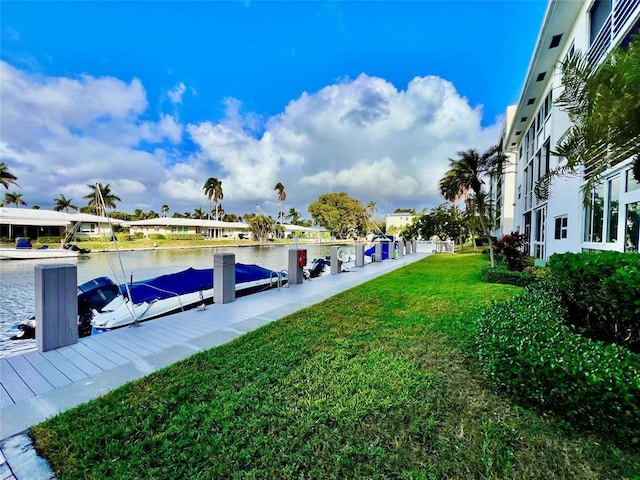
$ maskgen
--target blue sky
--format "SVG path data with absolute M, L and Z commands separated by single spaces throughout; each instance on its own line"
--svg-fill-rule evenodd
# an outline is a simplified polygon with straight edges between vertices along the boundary
M 217 177 L 223 181 L 225 211 L 239 214 L 255 211 L 256 202 L 275 216 L 278 209 L 274 184 L 282 181 L 287 191 L 286 206 L 303 212 L 322 192 L 345 191 L 364 202 L 375 201 L 381 214 L 399 207 L 430 208 L 441 202 L 436 183 L 448 166 L 447 159 L 464 147 L 482 149 L 496 142 L 502 115 L 507 105 L 517 101 L 546 7 L 545 1 L 449 1 L 397 2 L 204 2 L 135 1 L 119 2 L 1 2 L 1 8 L 0 156 L 18 178 L 24 201 L 49 209 L 60 193 L 83 205 L 88 183 L 107 182 L 122 199 L 119 210 L 156 210 L 164 204 L 179 212 L 208 207 L 202 188 L 206 178 Z

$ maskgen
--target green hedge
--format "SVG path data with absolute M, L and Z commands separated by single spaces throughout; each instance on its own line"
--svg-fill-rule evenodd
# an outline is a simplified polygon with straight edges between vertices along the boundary
M 640 353 L 640 257 L 637 253 L 599 252 L 577 254 L 569 253 L 554 255 L 549 259 L 548 265 L 551 281 L 560 294 L 569 311 L 569 322 L 584 330 L 585 334 L 593 338 L 625 346 Z
M 37 237 L 37 243 L 42 244 L 60 244 L 65 237 L 59 236 L 45 236 L 41 237 Z
M 511 271 L 504 265 L 497 265 L 492 268 L 491 265 L 487 265 L 481 269 L 481 279 L 486 282 L 490 283 L 509 284 L 523 287 L 529 285 L 537 278 L 529 272 Z
M 203 240 L 203 235 L 201 234 L 168 234 L 167 233 L 166 238 L 170 240 Z
M 154 240 L 163 240 L 165 239 L 165 235 L 163 234 L 149 234 L 148 237 L 149 239 Z
M 605 434 L 624 442 L 638 443 L 640 434 L 640 356 L 622 347 L 592 340 L 577 334 L 574 328 L 563 323 L 567 312 L 558 293 L 545 281 L 534 283 L 511 301 L 493 305 L 481 315 L 477 322 L 473 348 L 483 370 L 494 384 L 506 390 L 520 404 L 534 405 L 564 418 L 572 424 Z

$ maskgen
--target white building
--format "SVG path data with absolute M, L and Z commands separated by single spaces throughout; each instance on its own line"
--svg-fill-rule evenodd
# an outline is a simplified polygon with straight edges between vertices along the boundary
M 385 217 L 386 230 L 385 231 L 389 234 L 396 235 L 400 234 L 403 228 L 412 224 L 415 220 L 416 216 L 409 213 L 394 213 L 392 214 L 387 214 Z
M 246 223 L 238 222 L 225 222 L 214 220 L 162 217 L 156 218 L 130 222 L 130 234 L 141 233 L 145 236 L 153 234 L 167 235 L 170 234 L 195 234 L 217 239 L 222 238 L 228 238 L 237 239 L 249 237 L 249 227 Z
M 499 144 L 507 155 L 500 175 L 491 178 L 491 183 L 492 199 L 494 203 L 496 223 L 492 231 L 492 235 L 497 237 L 515 231 L 515 201 L 516 167 L 516 153 L 505 149 L 506 137 L 513 123 L 516 111 L 516 105 L 512 105 L 507 108 L 504 120 L 501 129 Z
M 570 126 L 568 115 L 553 104 L 562 90 L 559 63 L 575 50 L 586 52 L 590 60 L 598 62 L 616 45 L 626 45 L 632 34 L 640 32 L 640 0 L 607 0 L 579 1 L 551 0 L 548 5 L 521 94 L 510 125 L 503 139 L 503 144 L 516 158 L 514 229 L 526 234 L 529 242 L 530 255 L 544 260 L 555 253 L 597 250 L 638 251 L 640 211 L 640 184 L 632 178 L 630 158 L 606 172 L 601 183 L 591 195 L 591 206 L 583 207 L 583 175 L 556 177 L 550 185 L 547 199 L 537 197 L 534 188 L 537 180 L 565 161 L 550 154 Z

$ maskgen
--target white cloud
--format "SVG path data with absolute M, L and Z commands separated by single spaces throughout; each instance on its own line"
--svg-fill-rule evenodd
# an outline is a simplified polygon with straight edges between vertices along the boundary
M 222 179 L 225 209 L 238 213 L 253 211 L 256 202 L 277 211 L 275 184 L 282 181 L 287 191 L 286 209 L 292 206 L 303 212 L 320 194 L 332 191 L 345 191 L 366 203 L 370 200 L 391 211 L 398 206 L 431 207 L 442 201 L 436 184 L 448 167 L 448 158 L 465 148 L 483 149 L 497 140 L 498 126 L 481 127 L 482 108 L 472 107 L 450 82 L 434 76 L 417 77 L 401 90 L 385 80 L 363 74 L 291 100 L 280 114 L 264 119 L 251 112 L 245 112 L 239 99 L 224 98 L 225 116 L 222 120 L 188 124 L 185 129 L 175 114 L 160 113 L 155 120 L 150 120 L 147 93 L 138 79 L 127 82 L 111 77 L 96 78 L 86 75 L 75 78 L 35 76 L 0 61 L 0 100 L 2 104 L 0 157 L 18 177 L 26 202 L 48 208 L 60 193 L 83 205 L 88 185 L 98 181 L 111 184 L 113 192 L 122 198 L 121 209 L 131 211 L 137 208 L 159 210 L 163 203 L 180 212 L 208 206 L 202 189 L 205 179 L 212 176 Z M 177 105 L 188 87 L 181 83 L 170 91 L 170 99 Z
M 168 91 L 168 95 L 172 103 L 177 104 L 182 103 L 182 97 L 186 90 L 185 84 L 181 82 Z

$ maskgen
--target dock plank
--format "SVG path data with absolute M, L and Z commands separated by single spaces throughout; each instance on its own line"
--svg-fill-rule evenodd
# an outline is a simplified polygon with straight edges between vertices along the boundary
M 44 378 L 56 388 L 72 383 L 70 382 L 72 381 L 59 370 L 42 354 L 40 352 L 34 351 L 35 352 L 30 352 L 24 355 L 24 358 L 36 368 Z
M 83 343 L 77 343 L 69 347 L 104 371 L 115 367 L 117 364 L 106 358 L 94 350 L 89 348 Z
M 124 357 L 129 361 L 134 360 L 141 357 L 140 353 L 134 350 L 131 350 L 131 347 L 125 347 L 120 343 L 115 341 L 115 336 L 110 336 L 108 332 L 97 335 L 91 337 L 95 342 L 99 343 L 115 352 Z
M 89 376 L 98 374 L 104 371 L 88 359 L 76 351 L 68 347 L 64 347 L 57 350 L 60 354 Z
M 0 376 L 1 382 L 11 399 L 15 403 L 34 397 L 34 393 L 8 362 L 4 359 L 0 359 Z
M 13 405 L 14 403 L 12 399 L 7 392 L 3 384 L 0 383 L 0 408 L 3 408 L 10 405 Z
M 115 351 L 109 348 L 98 341 L 96 341 L 96 337 L 94 336 L 82 340 L 83 345 L 101 355 L 117 365 L 122 365 L 127 364 L 129 360 Z
M 87 373 L 86 373 L 75 365 L 56 350 L 43 353 L 43 356 L 56 368 L 72 382 L 79 381 L 88 377 Z
M 41 394 L 54 389 L 54 386 L 46 380 L 43 376 L 32 364 L 28 362 L 24 356 L 16 356 L 7 358 L 8 363 L 13 367 L 16 372 L 33 392 L 36 395 Z

